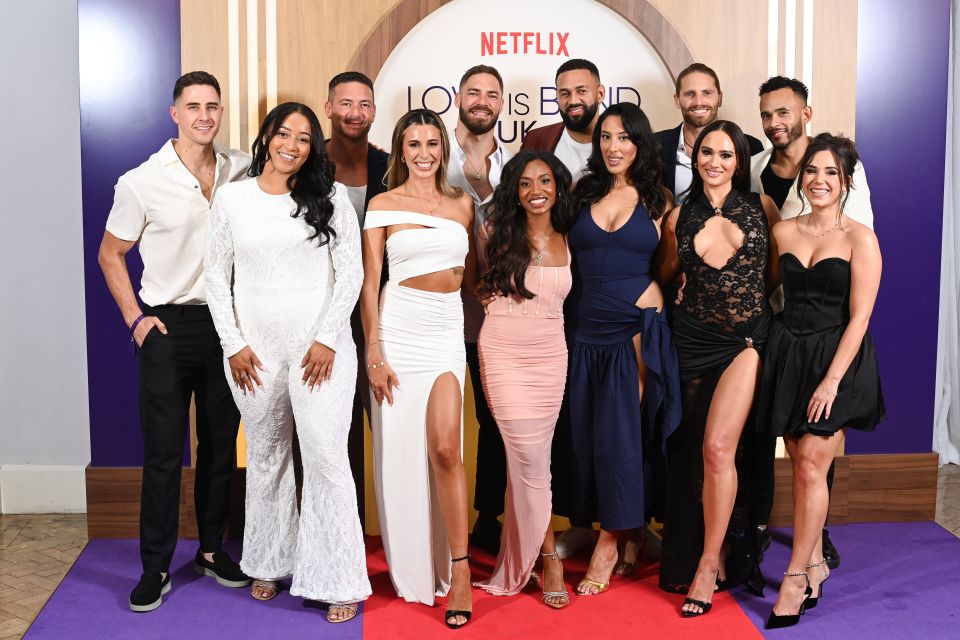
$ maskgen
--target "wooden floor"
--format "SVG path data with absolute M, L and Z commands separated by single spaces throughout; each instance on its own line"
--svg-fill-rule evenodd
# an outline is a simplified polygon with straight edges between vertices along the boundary
M 0 515 L 0 640 L 20 639 L 86 544 L 86 515 Z M 939 470 L 937 506 L 937 522 L 960 538 L 960 466 L 946 465 Z M 131 590 L 137 576 L 131 575 Z

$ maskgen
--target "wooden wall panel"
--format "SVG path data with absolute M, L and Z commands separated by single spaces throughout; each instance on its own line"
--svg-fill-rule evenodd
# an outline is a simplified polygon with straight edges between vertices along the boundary
M 277 53 L 278 101 L 291 100 L 301 101 L 313 107 L 324 123 L 325 131 L 330 132 L 322 112 L 327 93 L 327 83 L 332 76 L 348 69 L 348 64 L 367 35 L 396 4 L 399 0 L 364 0 L 360 2 L 344 0 L 318 2 L 314 0 L 277 0 Z
M 739 0 L 735 2 L 718 2 L 707 0 L 650 0 L 675 27 L 683 37 L 695 60 L 713 68 L 719 76 L 724 97 L 720 116 L 737 122 L 744 131 L 763 140 L 759 118 L 757 88 L 767 77 L 767 0 Z M 680 122 L 679 110 L 675 124 Z
M 810 132 L 814 134 L 826 131 L 843 134 L 849 137 L 855 137 L 857 60 L 857 43 L 856 30 L 858 10 L 858 0 L 833 0 L 826 2 L 822 1 L 815 3 L 814 20 L 813 92 L 810 102 L 814 109 Z
M 828 524 L 840 525 L 859 522 L 900 521 L 929 521 L 935 518 L 937 486 L 938 458 L 935 454 L 838 456 Z M 139 536 L 140 468 L 99 468 L 87 467 L 86 477 L 88 534 L 90 538 L 135 537 Z M 771 523 L 776 526 L 789 526 L 792 522 L 791 462 L 780 458 L 776 462 L 776 491 Z M 185 538 L 197 538 L 193 493 L 194 469 L 183 469 L 181 487 L 179 536 Z M 237 469 L 232 479 L 231 510 L 227 537 L 242 538 L 244 500 L 245 470 Z M 367 503 L 367 534 L 377 535 L 376 507 L 372 497 Z M 555 519 L 554 528 L 561 529 L 568 525 L 561 519 Z
M 222 97 L 226 108 L 217 142 L 225 146 L 229 145 L 229 132 L 231 118 L 240 118 L 239 105 L 230 105 L 229 100 L 231 86 L 229 72 L 228 41 L 228 0 L 181 0 L 181 66 L 183 73 L 198 70 L 204 70 L 214 75 L 220 83 Z

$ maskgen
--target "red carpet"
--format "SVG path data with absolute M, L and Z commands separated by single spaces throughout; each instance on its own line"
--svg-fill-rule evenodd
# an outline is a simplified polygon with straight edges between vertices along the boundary
M 363 625 L 363 640 L 396 639 L 424 640 L 432 638 L 533 639 L 541 638 L 554 640 L 577 639 L 654 637 L 676 639 L 731 639 L 744 640 L 763 637 L 729 593 L 716 594 L 710 615 L 694 619 L 684 619 L 678 614 L 682 596 L 663 592 L 657 586 L 657 565 L 642 566 L 632 578 L 614 578 L 608 591 L 597 596 L 576 596 L 572 589 L 586 571 L 587 558 L 568 559 L 564 564 L 568 589 L 571 593 L 571 603 L 563 610 L 552 610 L 542 603 L 539 592 L 532 586 L 519 595 L 511 597 L 494 597 L 476 588 L 473 592 L 473 618 L 467 626 L 455 632 L 447 629 L 443 622 L 444 601 L 432 608 L 405 602 L 396 596 L 390 581 L 379 538 L 367 538 L 367 562 L 374 593 L 364 606 Z M 471 548 L 474 579 L 486 578 L 492 570 L 494 558 Z

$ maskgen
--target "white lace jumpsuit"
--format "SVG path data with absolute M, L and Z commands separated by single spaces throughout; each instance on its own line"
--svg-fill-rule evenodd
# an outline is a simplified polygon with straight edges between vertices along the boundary
M 246 428 L 247 458 L 245 531 L 241 568 L 250 576 L 262 579 L 292 577 L 291 595 L 334 603 L 358 601 L 371 595 L 354 483 L 346 451 L 358 362 L 348 320 L 359 296 L 362 277 L 359 226 L 345 188 L 338 183 L 332 198 L 335 210 L 330 223 L 337 235 L 323 246 L 307 238 L 314 233 L 303 217 L 290 217 L 296 206 L 290 195 L 266 195 L 253 179 L 220 187 L 212 207 L 204 263 L 207 301 L 227 358 L 249 345 L 266 368 L 260 375 L 264 387 L 244 396 L 233 382 L 226 359 L 224 368 Z M 315 340 L 336 351 L 331 378 L 311 390 L 302 383 L 301 361 Z M 292 447 L 294 425 L 299 438 L 303 469 L 302 504 L 298 518 Z

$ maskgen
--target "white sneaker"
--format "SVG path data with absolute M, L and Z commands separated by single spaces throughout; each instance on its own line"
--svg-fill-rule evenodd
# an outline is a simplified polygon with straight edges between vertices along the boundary
M 595 543 L 594 529 L 579 527 L 572 527 L 559 535 L 556 541 L 556 550 L 561 559 L 566 559 L 574 555 L 581 550 Z

